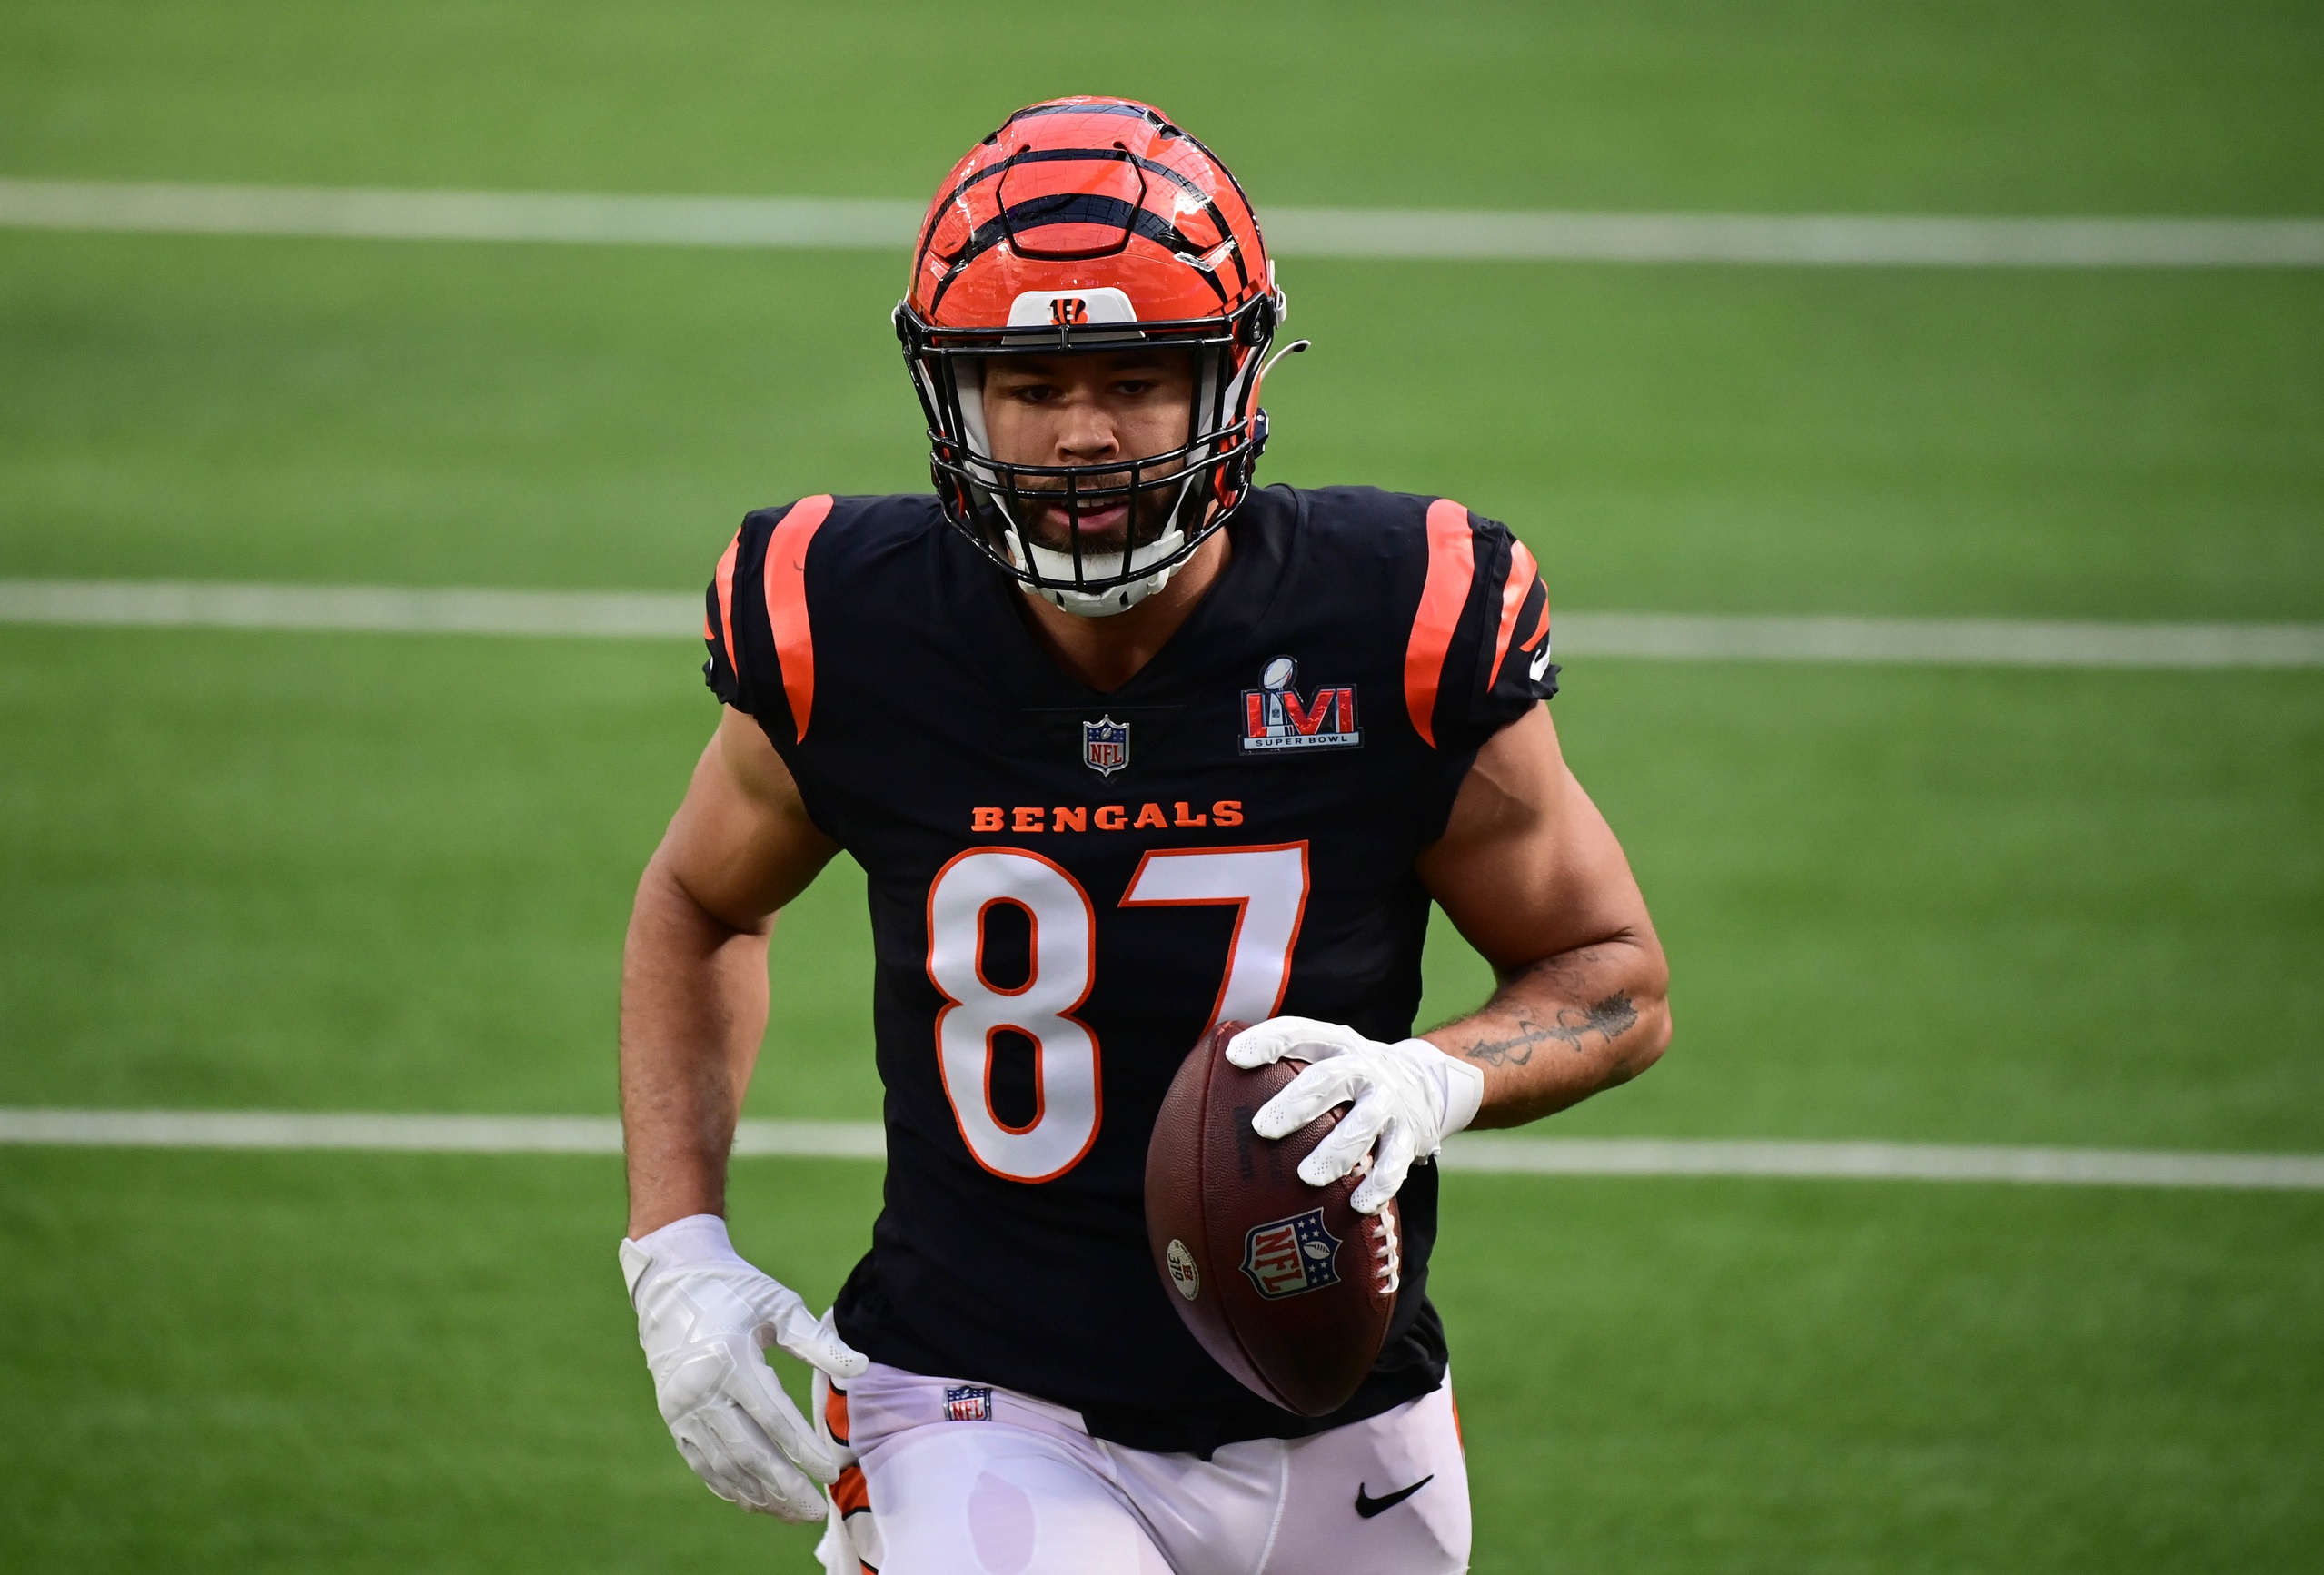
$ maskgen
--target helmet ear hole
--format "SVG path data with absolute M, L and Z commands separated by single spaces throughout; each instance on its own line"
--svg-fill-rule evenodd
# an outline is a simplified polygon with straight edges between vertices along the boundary
M 1275 305 L 1272 297 L 1261 295 L 1236 326 L 1235 336 L 1238 343 L 1254 348 L 1264 345 L 1271 340 L 1276 326 Z

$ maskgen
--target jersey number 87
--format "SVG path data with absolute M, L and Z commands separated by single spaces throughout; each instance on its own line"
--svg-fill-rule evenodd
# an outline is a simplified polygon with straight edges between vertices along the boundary
M 1035 852 L 987 847 L 965 851 L 947 863 L 931 884 L 928 900 L 929 977 L 948 1002 L 935 1021 L 939 1071 L 964 1140 L 976 1161 L 995 1174 L 1031 1184 L 1054 1180 L 1078 1164 L 1094 1142 L 1103 1117 L 1097 1035 L 1073 1015 L 1088 998 L 1095 975 L 1095 912 L 1087 892 L 1065 868 Z M 1276 1015 L 1284 994 L 1308 888 L 1306 842 L 1266 846 L 1147 852 L 1120 901 L 1122 906 L 1235 906 L 1237 913 L 1222 982 L 1208 1021 L 1258 1022 Z M 1011 1126 L 994 1111 L 990 1093 L 995 1035 L 1007 1030 L 1024 1035 L 1034 1046 L 1034 1113 L 1028 1124 Z M 1029 917 L 1031 967 L 1023 984 L 1007 989 L 988 983 L 981 963 L 986 912 L 996 904 L 1015 905 Z

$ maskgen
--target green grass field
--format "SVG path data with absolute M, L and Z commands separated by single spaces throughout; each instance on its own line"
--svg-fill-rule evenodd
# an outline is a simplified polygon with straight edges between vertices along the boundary
M 2140 214 L 2324 213 L 2324 15 L 2299 4 L 1287 6 L 1076 18 L 1044 8 L 23 4 L 0 11 L 0 176 L 915 196 L 1010 106 L 1067 90 L 1151 96 L 1213 143 L 1265 204 Z M 2287 1570 L 2324 1567 L 2324 1202 L 2312 1194 L 1456 1175 L 1437 1273 L 1470 1444 L 1481 1571 Z M 1551 1124 L 1575 1134 L 1837 1138 L 2324 1153 L 2324 676 L 1636 663 L 1577 661 L 1555 709 L 1571 756 L 1627 843 L 1674 957 L 1678 1042 L 1652 1076 Z M 1296 329 L 1318 345 L 1271 382 L 1273 479 L 1445 490 L 1519 528 L 1567 609 L 2152 619 L 2324 620 L 2324 277 L 2317 273 L 1723 269 L 1286 262 Z M 608 1113 L 615 965 L 630 887 L 715 716 L 682 644 L 0 627 L 0 1105 Z M 915 488 L 925 465 L 886 317 L 895 256 L 0 233 L 0 576 L 665 589 L 698 586 L 744 509 L 810 491 Z M 611 1160 L 0 1150 L 0 1570 L 802 1570 L 811 1538 L 716 1504 L 668 1447 L 614 1273 L 621 1184 Z M 843 860 L 784 919 L 757 1115 L 875 1116 L 859 878 Z M 865 1242 L 879 1170 L 852 1161 L 740 1164 L 736 1234 L 775 1273 L 827 1298 Z M 1427 1010 L 1447 1016 L 1483 994 L 1482 965 L 1440 934 Z

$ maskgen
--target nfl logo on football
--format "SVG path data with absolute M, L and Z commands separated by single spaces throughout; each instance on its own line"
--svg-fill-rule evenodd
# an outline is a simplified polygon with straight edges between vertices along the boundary
M 945 1415 L 948 1421 L 984 1421 L 992 1420 L 992 1389 L 988 1386 L 948 1387 L 945 1391 Z
M 1296 685 L 1297 663 L 1289 656 L 1278 656 L 1264 667 L 1259 688 L 1243 691 L 1241 750 L 1248 752 L 1360 746 L 1363 738 L 1356 721 L 1356 688 L 1352 685 L 1319 687 L 1304 701 Z
M 1097 721 L 1083 721 L 1082 729 L 1085 765 L 1103 777 L 1126 767 L 1128 758 L 1129 725 L 1116 723 L 1108 715 Z
M 1336 1283 L 1336 1253 L 1342 1242 L 1327 1231 L 1319 1207 L 1298 1215 L 1253 1227 L 1247 1233 L 1242 1269 L 1263 1298 L 1276 1300 Z

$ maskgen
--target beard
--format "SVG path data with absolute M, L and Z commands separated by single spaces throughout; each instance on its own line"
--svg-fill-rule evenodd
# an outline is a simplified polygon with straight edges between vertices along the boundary
M 1187 483 L 1183 465 L 1176 462 L 1160 477 L 1141 470 L 1135 492 L 1129 490 L 1133 473 L 1127 470 L 1103 471 L 1078 480 L 1070 504 L 1061 477 L 1025 477 L 1005 498 L 1008 509 L 1034 547 L 1071 555 L 1077 543 L 1083 558 L 1115 556 L 1157 542 L 1170 527 Z

